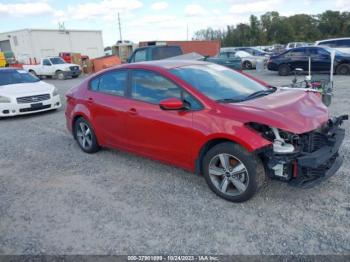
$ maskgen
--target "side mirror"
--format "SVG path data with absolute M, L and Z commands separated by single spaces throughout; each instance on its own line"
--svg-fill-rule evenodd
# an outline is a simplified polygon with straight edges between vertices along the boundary
M 162 100 L 159 104 L 160 108 L 164 110 L 180 110 L 185 108 L 183 101 L 177 98 L 170 98 L 168 99 Z

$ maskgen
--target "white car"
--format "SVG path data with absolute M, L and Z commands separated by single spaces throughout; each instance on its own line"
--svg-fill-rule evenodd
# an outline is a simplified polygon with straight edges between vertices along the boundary
M 333 48 L 341 52 L 348 54 L 350 53 L 350 38 L 348 37 L 346 38 L 338 38 L 316 41 L 315 45 L 318 46 L 325 46 Z
M 27 114 L 51 110 L 57 109 L 61 107 L 60 97 L 56 89 L 53 85 L 44 82 L 22 69 L 10 68 L 0 69 L 0 118 L 4 117 Z

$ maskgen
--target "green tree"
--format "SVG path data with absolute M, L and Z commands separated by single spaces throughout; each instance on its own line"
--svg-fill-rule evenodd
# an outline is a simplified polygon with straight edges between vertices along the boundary
M 252 15 L 250 17 L 250 36 L 252 45 L 260 45 L 262 41 L 261 33 L 261 29 L 260 22 L 256 16 Z
M 321 33 L 319 29 L 318 28 L 318 22 L 316 18 L 312 16 L 304 14 L 299 14 L 288 17 L 288 23 L 292 26 L 294 33 L 293 41 L 299 41 L 312 42 L 319 39 L 321 37 Z
M 227 25 L 226 30 L 215 30 L 211 28 L 200 30 L 194 34 L 194 38 L 200 40 L 210 40 L 217 39 L 221 40 L 222 46 L 233 46 L 262 45 L 278 43 L 283 44 L 290 42 L 299 41 L 312 42 L 316 40 L 337 37 L 350 37 L 350 12 L 341 12 L 328 10 L 318 15 L 297 14 L 289 17 L 280 16 L 278 12 L 274 11 L 268 12 L 260 16 L 260 21 L 255 15 L 250 15 L 249 24 L 241 23 L 237 25 Z

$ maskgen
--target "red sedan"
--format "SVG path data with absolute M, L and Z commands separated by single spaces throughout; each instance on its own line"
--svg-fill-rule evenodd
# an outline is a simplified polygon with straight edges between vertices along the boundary
M 83 151 L 93 153 L 103 147 L 116 148 L 129 151 L 183 168 L 204 176 L 209 186 L 217 195 L 234 202 L 244 201 L 252 197 L 268 176 L 282 180 L 301 186 L 308 186 L 334 174 L 342 164 L 342 158 L 338 156 L 338 150 L 344 138 L 344 131 L 340 126 L 346 116 L 330 119 L 327 107 L 322 104 L 319 94 L 302 90 L 268 87 L 242 74 L 221 66 L 205 62 L 189 61 L 154 61 L 150 62 L 123 65 L 105 70 L 90 77 L 67 93 L 67 103 L 66 114 L 67 126 Z

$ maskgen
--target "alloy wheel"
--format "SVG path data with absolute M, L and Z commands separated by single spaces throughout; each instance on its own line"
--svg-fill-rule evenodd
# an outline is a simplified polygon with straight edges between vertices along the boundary
M 240 195 L 245 192 L 248 186 L 249 180 L 248 172 L 246 166 L 237 158 L 229 154 L 222 153 L 213 157 L 210 162 L 209 167 L 209 176 L 212 182 L 217 189 L 224 194 L 231 196 L 235 196 Z
M 85 149 L 89 149 L 92 145 L 92 134 L 90 128 L 86 123 L 82 122 L 80 122 L 77 128 L 76 135 L 80 145 Z

